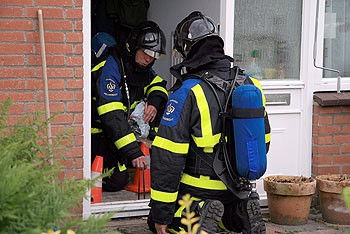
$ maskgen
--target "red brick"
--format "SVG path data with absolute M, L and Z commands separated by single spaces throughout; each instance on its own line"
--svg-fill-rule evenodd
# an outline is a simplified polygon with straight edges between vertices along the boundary
M 83 122 L 83 114 L 79 113 L 75 113 L 74 116 L 74 123 L 77 124 L 82 124 Z
M 334 156 L 333 159 L 333 164 L 350 164 L 350 155 L 336 155 L 338 156 Z
M 350 166 L 342 166 L 342 170 L 341 173 L 348 174 L 350 174 Z
M 15 7 L 3 7 L 3 5 L 1 5 L 0 10 L 0 16 L 4 18 L 10 17 L 15 18 L 17 18 L 23 16 L 23 8 Z
M 83 78 L 84 73 L 83 72 L 83 68 L 75 68 L 75 78 Z
M 0 32 L 1 43 L 2 42 L 12 42 L 10 43 L 17 42 L 24 42 L 25 37 L 23 36 L 25 35 L 24 32 Z
M 60 76 L 61 78 L 72 77 L 73 75 L 73 70 L 72 68 L 68 68 L 62 67 L 64 68 L 47 68 L 47 76 L 50 77 L 55 77 L 59 78 Z
M 350 134 L 350 125 L 346 125 L 342 126 L 342 133 L 345 134 Z
M 0 66 L 8 66 L 12 65 L 16 66 L 20 65 L 24 65 L 24 58 L 26 58 L 22 55 L 23 56 L 0 56 Z
M 74 168 L 74 164 L 75 164 L 73 159 L 67 159 L 63 160 L 58 160 L 59 164 L 62 166 L 64 166 L 62 167 L 66 169 L 70 169 Z
M 78 31 L 82 31 L 83 30 L 83 26 L 82 21 L 76 21 L 74 25 L 74 30 Z
M 318 122 L 314 122 L 314 124 L 319 125 L 329 125 L 333 123 L 333 116 L 331 115 L 319 115 Z
M 333 114 L 340 113 L 342 112 L 342 108 L 340 107 L 322 107 L 319 109 L 319 113 L 322 114 Z
M 66 65 L 69 66 L 83 66 L 83 57 L 81 56 L 74 56 L 70 57 L 67 57 L 66 60 Z
M 60 55 L 64 55 L 68 56 L 68 54 L 72 54 L 73 52 L 73 46 L 69 44 L 46 44 L 45 49 L 47 55 L 51 54 Z M 40 54 L 40 45 L 37 45 L 36 48 L 36 52 L 37 50 Z
M 329 156 L 313 156 L 312 159 L 312 164 L 317 165 L 331 165 L 332 163 L 332 161 L 333 157 Z
M 82 89 L 83 87 L 83 80 L 81 79 L 68 79 L 66 82 L 66 88 L 69 89 Z
M 350 106 L 343 106 L 342 111 L 344 113 L 350 113 Z
M 66 114 L 62 113 L 64 114 L 60 114 L 56 117 L 55 118 L 53 122 L 55 124 L 71 124 L 73 121 L 73 114 Z
M 23 104 L 18 104 L 12 103 L 12 104 L 9 110 L 9 114 L 14 115 L 23 115 L 25 112 L 25 105 Z
M 76 136 L 74 139 L 74 145 L 77 146 L 83 146 L 83 137 L 81 136 Z
M 78 168 L 83 168 L 84 164 L 82 163 L 84 162 L 82 158 L 76 158 L 74 159 L 75 163 L 75 168 L 80 169 Z M 81 154 L 80 156 L 82 156 Z
M 64 33 L 62 32 L 45 32 L 44 35 L 44 39 L 46 45 L 46 43 L 55 42 L 63 42 L 64 40 Z M 29 32 L 25 35 L 27 35 L 27 42 L 40 42 L 40 36 L 38 32 Z M 46 51 L 46 46 L 45 49 Z
M 75 178 L 75 179 L 79 180 L 83 179 L 83 170 L 66 170 L 65 173 L 65 178 L 67 179 L 71 178 Z
M 53 65 L 55 66 L 64 65 L 64 63 L 65 59 L 63 55 L 55 56 L 53 56 L 49 55 L 51 56 L 46 56 L 46 65 L 49 66 Z M 32 55 L 34 56 L 27 56 L 27 65 L 42 65 L 41 56 L 37 55 Z
M 70 19 L 82 19 L 82 9 L 80 8 L 77 8 L 73 9 L 66 9 L 65 14 L 65 18 Z
M 26 8 L 26 17 L 37 18 L 38 16 L 38 10 L 41 9 L 42 11 L 44 23 L 47 19 L 57 18 L 62 19 L 63 17 L 63 12 L 62 8 Z
M 74 50 L 75 54 L 77 54 L 82 55 L 83 51 L 83 48 L 81 44 L 78 44 L 74 46 Z
M 334 123 L 337 124 L 349 124 L 350 122 L 350 115 L 335 115 L 334 118 Z
M 49 90 L 49 95 L 50 101 L 66 101 L 70 100 L 71 101 L 75 100 L 74 95 L 74 91 L 53 91 Z M 37 96 L 38 96 L 38 100 L 44 100 L 44 92 L 42 91 L 40 91 Z
M 79 113 L 83 112 L 83 103 L 81 102 L 68 102 L 67 105 L 67 112 L 81 112 Z
M 32 92 L 6 92 L 0 91 L 0 101 L 4 101 L 8 98 L 9 98 L 14 102 L 18 102 L 33 101 L 34 99 L 34 93 Z
M 0 78 L 21 78 L 34 77 L 34 68 L 0 68 Z
M 69 149 L 66 156 L 68 157 L 72 157 L 72 158 L 80 156 L 83 156 L 83 149 L 80 147 L 71 147 L 73 148 L 69 148 Z
M 9 80 L 5 80 L 1 79 L 0 82 L 0 86 L 2 89 L 3 90 L 21 90 L 25 89 L 25 85 L 26 81 L 24 80 L 12 80 L 14 79 Z
M 74 1 L 70 0 L 49 0 L 51 1 L 43 0 L 35 0 L 36 5 L 39 6 L 58 6 L 63 7 L 63 6 L 67 7 L 72 6 L 72 2 Z
M 45 30 L 62 31 L 69 31 L 73 30 L 73 24 L 71 20 L 47 20 L 44 22 L 44 26 Z
M 335 135 L 334 138 L 334 144 L 346 143 L 350 143 L 350 135 Z
M 339 125 L 326 125 L 328 126 L 323 126 L 319 128 L 318 133 L 318 134 L 323 135 L 340 134 L 341 132 L 341 126 Z
M 23 30 L 32 30 L 34 29 L 34 25 L 33 20 L 23 20 L 5 19 L 0 19 L 0 30 L 16 30 L 14 31 Z
M 77 100 L 82 101 L 84 96 L 82 91 L 75 91 L 75 99 L 73 100 L 79 101 Z
M 313 149 L 315 148 L 317 149 L 315 154 L 322 155 L 332 155 L 339 154 L 340 152 L 339 146 L 337 145 L 331 145 L 329 146 L 324 145 L 320 146 L 314 146 Z
M 331 136 L 319 136 L 317 137 L 313 137 L 313 140 L 314 144 L 321 145 L 328 145 L 333 143 L 333 137 Z
M 317 168 L 317 175 L 323 175 L 332 174 L 336 174 L 340 173 L 340 167 L 338 166 L 320 166 L 318 167 Z
M 0 54 L 19 54 L 23 55 L 24 54 L 28 54 L 33 53 L 33 46 L 30 44 L 0 44 Z
M 345 144 L 341 145 L 341 152 L 344 153 L 350 153 L 350 142 L 349 144 Z
M 3 6 L 8 5 L 13 6 L 11 5 L 17 6 L 15 5 L 22 6 L 31 6 L 32 4 L 32 0 L 1 0 L 1 5 Z

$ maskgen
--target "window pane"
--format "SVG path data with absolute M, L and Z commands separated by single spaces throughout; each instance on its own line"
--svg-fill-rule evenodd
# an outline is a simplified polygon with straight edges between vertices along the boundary
M 324 66 L 335 69 L 340 71 L 342 77 L 350 77 L 350 45 L 349 47 L 350 39 L 350 0 L 325 0 L 325 28 L 324 35 Z M 324 78 L 337 77 L 337 74 L 333 72 L 324 71 Z
M 234 57 L 238 62 L 239 66 L 246 70 L 246 72 L 254 77 L 261 79 L 299 79 L 300 61 L 301 26 L 302 0 L 235 0 L 235 7 L 234 44 Z

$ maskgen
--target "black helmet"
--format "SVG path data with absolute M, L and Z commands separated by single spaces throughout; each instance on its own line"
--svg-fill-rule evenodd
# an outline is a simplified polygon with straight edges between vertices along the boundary
M 186 58 L 190 50 L 196 43 L 204 38 L 211 36 L 215 36 L 221 39 L 215 31 L 216 30 L 215 25 L 212 19 L 198 11 L 194 11 L 184 19 L 178 24 L 175 30 L 174 37 L 174 49 L 178 51 L 184 58 Z
M 155 58 L 159 58 L 160 54 L 166 54 L 165 50 L 166 44 L 166 39 L 163 32 L 160 28 L 155 22 L 151 21 L 145 21 L 140 24 L 133 29 L 130 34 L 127 40 L 126 39 L 126 44 L 128 51 L 133 57 L 138 49 L 143 49 L 145 53 Z

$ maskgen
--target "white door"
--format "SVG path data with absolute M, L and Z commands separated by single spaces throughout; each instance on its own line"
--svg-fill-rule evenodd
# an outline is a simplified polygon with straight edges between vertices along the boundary
M 233 1 L 225 0 L 222 5 L 224 33 L 226 51 L 231 51 L 239 66 L 246 70 L 248 74 L 259 79 L 267 99 L 267 105 L 266 109 L 269 115 L 271 127 L 271 143 L 268 155 L 268 166 L 264 177 L 277 174 L 311 176 L 311 133 L 312 99 L 312 79 L 309 79 L 312 66 L 312 56 L 313 36 L 314 29 L 311 23 L 314 16 L 313 12 L 315 1 L 289 0 L 237 0 Z M 259 179 L 256 184 L 262 203 L 266 202 L 266 194 L 263 188 L 263 180 Z

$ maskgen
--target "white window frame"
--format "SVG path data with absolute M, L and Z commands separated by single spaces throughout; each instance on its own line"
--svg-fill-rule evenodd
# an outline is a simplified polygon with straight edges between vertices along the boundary
M 323 56 L 324 40 L 325 10 L 325 1 L 327 0 L 319 0 L 319 6 L 318 19 L 317 38 L 316 65 L 319 66 L 323 66 Z M 327 78 L 323 78 L 323 74 L 322 69 L 316 69 L 314 75 L 314 91 L 336 91 L 337 89 L 337 78 Z M 341 77 L 341 91 L 350 90 L 350 77 Z M 314 0 L 315 8 L 315 12 L 317 6 L 317 2 L 318 1 Z M 334 73 L 336 77 L 338 73 Z

